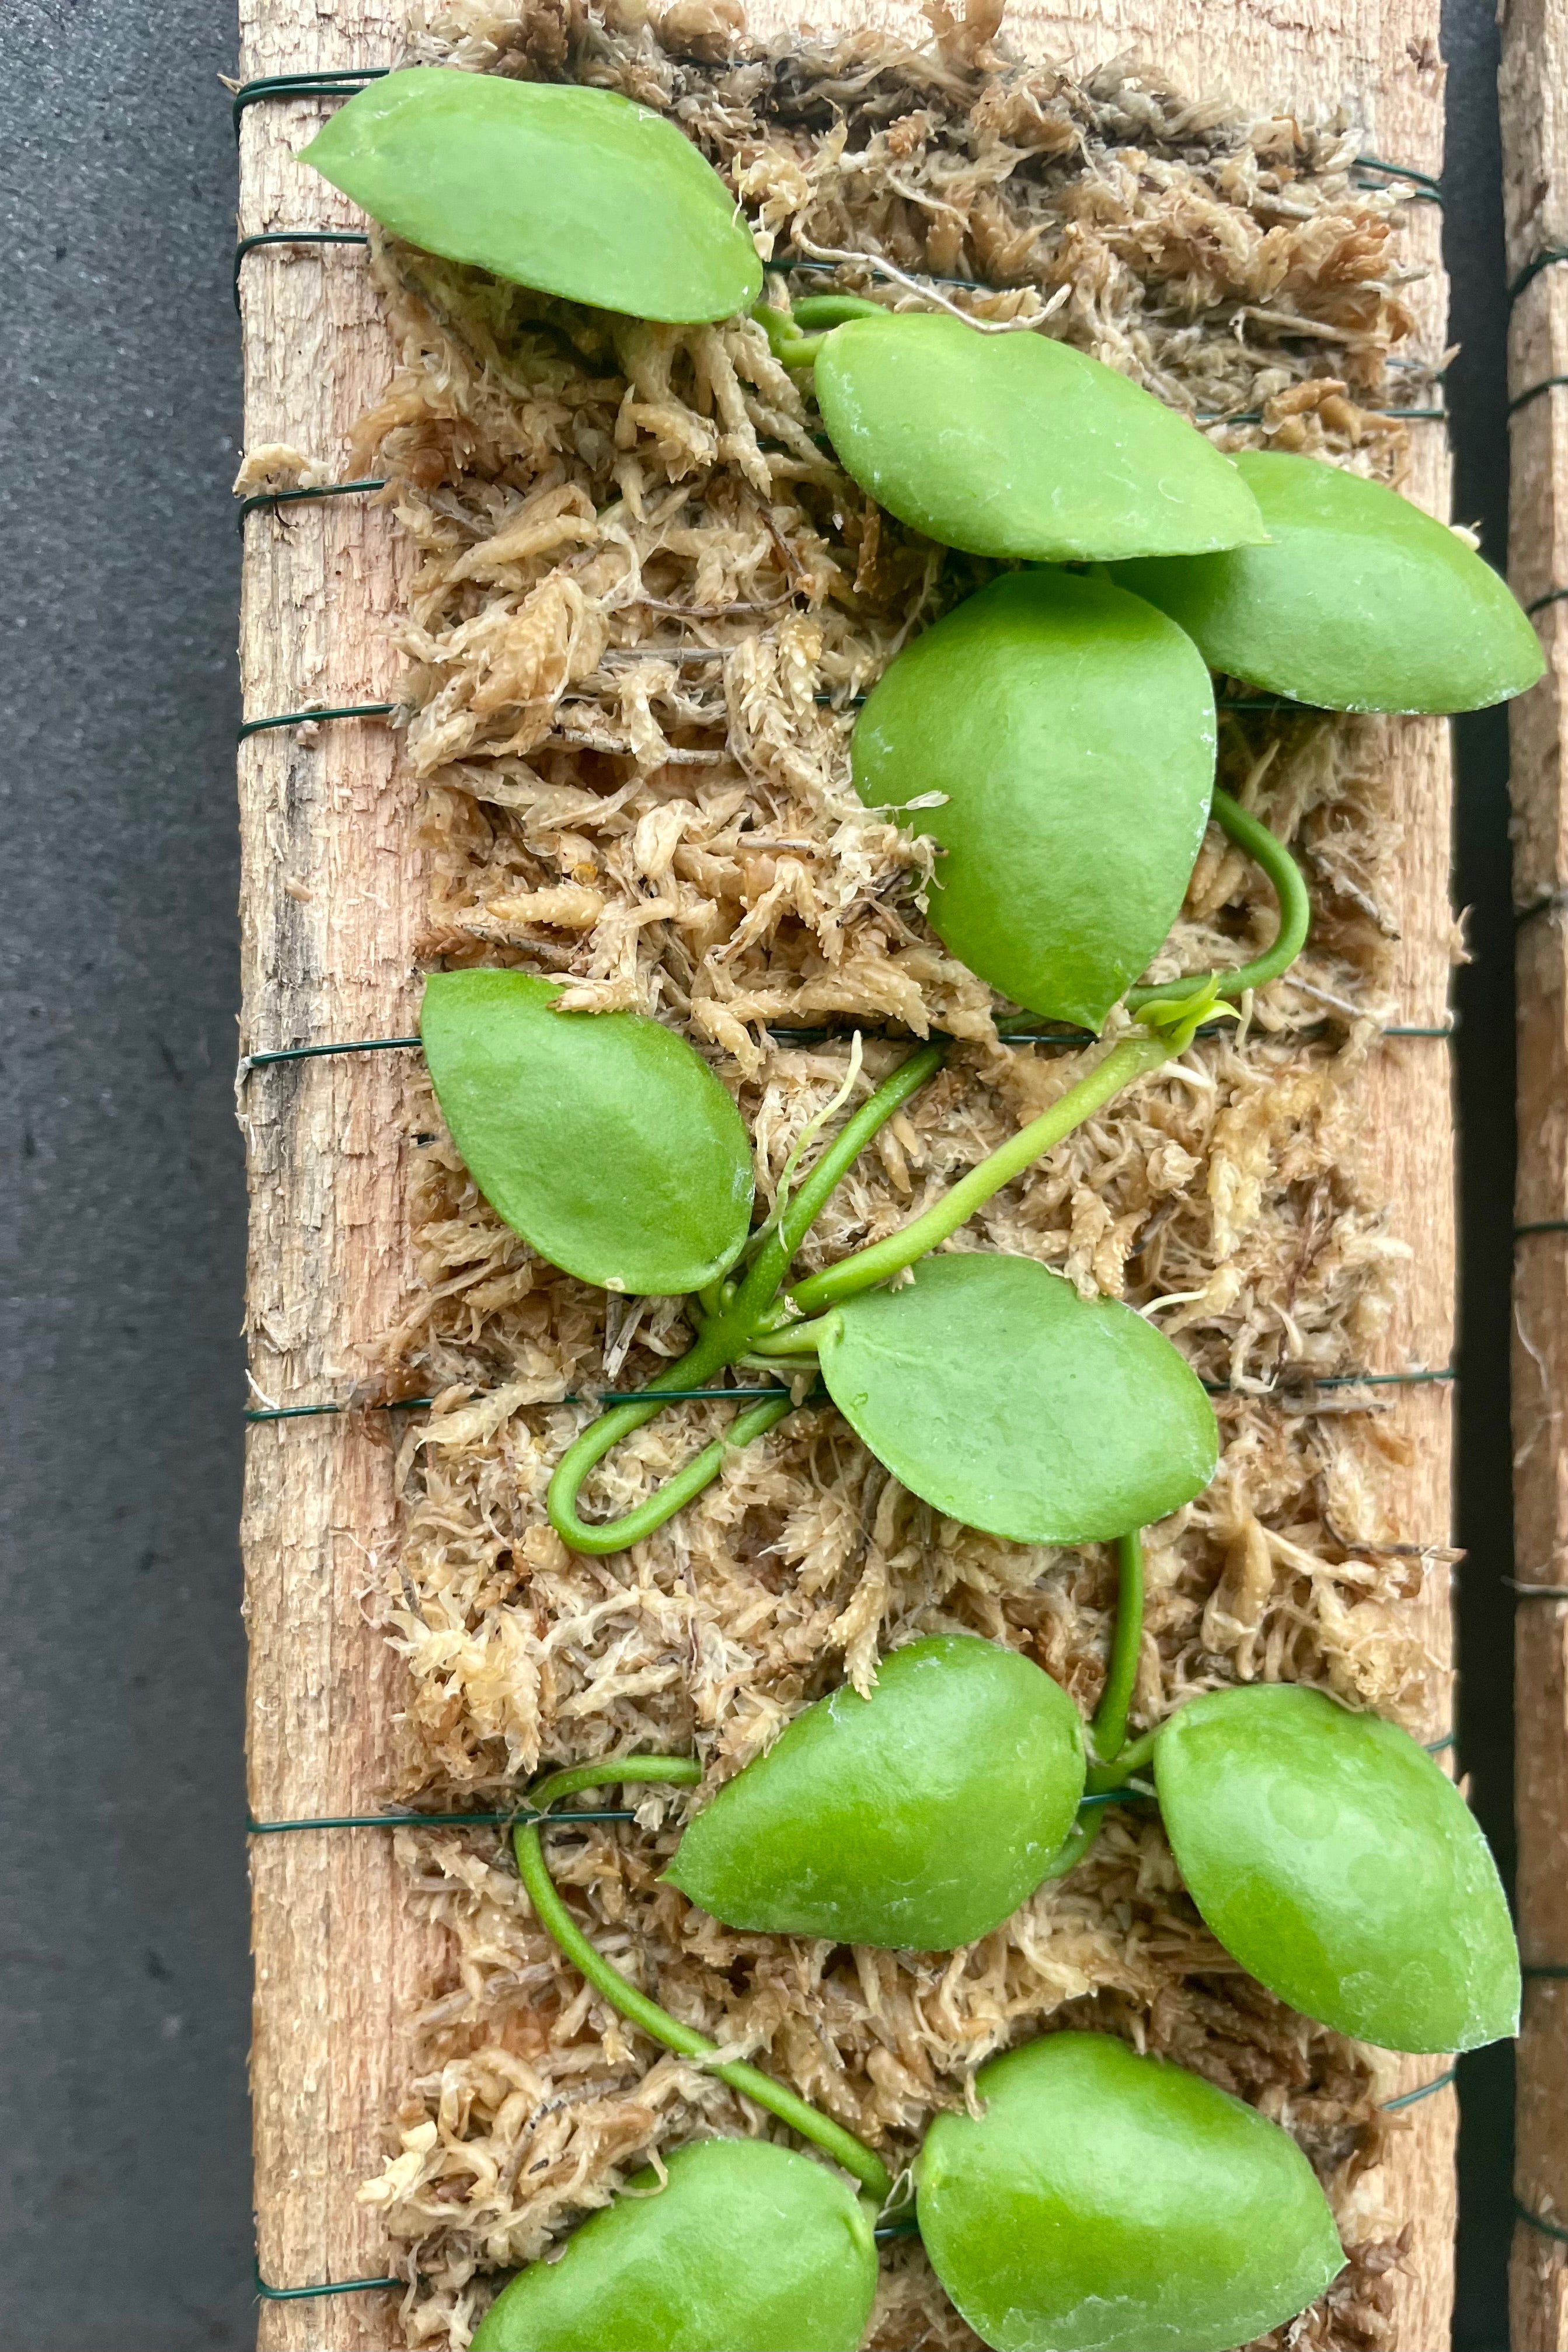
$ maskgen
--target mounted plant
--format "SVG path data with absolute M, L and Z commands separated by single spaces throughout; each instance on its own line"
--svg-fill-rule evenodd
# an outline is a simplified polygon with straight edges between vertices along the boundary
M 895 1649 L 868 1695 L 841 1689 L 808 1706 L 688 1825 L 665 1877 L 729 1927 L 892 1948 L 951 1951 L 988 1934 L 1086 1853 L 1107 1804 L 1157 1805 L 1196 1910 L 1243 1967 L 1310 2018 L 1399 2049 L 1468 2048 L 1512 2029 L 1519 1974 L 1498 1877 L 1463 1800 L 1405 1733 L 1299 1687 L 1215 1691 L 1128 1738 L 1143 1625 L 1142 1529 L 1202 1493 L 1219 1454 L 1215 1412 L 1191 1366 L 1147 1319 L 1111 1297 L 1087 1298 L 1032 1257 L 947 1247 L 979 1208 L 1235 1002 L 1288 971 L 1306 938 L 1306 888 L 1283 845 L 1215 783 L 1214 670 L 1318 707 L 1420 711 L 1495 702 L 1540 674 L 1534 635 L 1499 582 L 1458 540 L 1374 483 L 1276 454 L 1229 459 L 1127 377 L 1047 335 L 901 312 L 845 295 L 752 310 L 763 278 L 750 234 L 721 181 L 672 123 L 609 91 L 416 68 L 365 89 L 311 143 L 309 159 L 400 238 L 552 297 L 671 324 L 753 314 L 783 364 L 811 382 L 837 459 L 871 499 L 938 545 L 1016 564 L 906 646 L 867 698 L 850 754 L 859 799 L 933 837 L 931 925 L 970 971 L 1032 1014 L 1100 1029 L 1119 1003 L 1130 1017 L 1077 1083 L 902 1227 L 801 1277 L 794 1260 L 855 1158 L 942 1066 L 942 1044 L 913 1049 L 804 1168 L 827 1111 L 796 1142 L 770 1213 L 754 1230 L 752 1150 L 731 1096 L 679 1035 L 640 1014 L 562 1013 L 557 983 L 509 970 L 434 974 L 420 1020 L 435 1093 L 477 1187 L 541 1257 L 606 1292 L 684 1298 L 693 1344 L 634 1399 L 612 1402 L 568 1447 L 549 1485 L 549 1519 L 573 1552 L 620 1552 L 664 1525 L 821 1381 L 844 1420 L 900 1484 L 948 1517 L 1023 1544 L 1116 1543 L 1121 1596 L 1100 1702 L 1087 1730 L 1063 1688 L 1017 1650 L 951 1633 Z M 1215 2352 L 1289 2321 L 1336 2275 L 1342 2254 L 1325 2198 L 1288 2134 L 1203 2081 L 1100 2034 L 1053 2033 L 983 2068 L 973 2112 L 939 2115 L 913 2166 L 914 2220 L 953 2303 L 997 2352 Z M 874 2231 L 910 2222 L 880 2151 L 661 2007 L 594 1948 L 549 1878 L 540 1826 L 553 1800 L 591 1784 L 698 1784 L 693 1757 L 627 1753 L 550 1776 L 514 1837 L 519 1869 L 540 1922 L 613 2009 L 773 2116 L 859 2185 L 772 2141 L 690 2143 L 507 2287 L 475 2335 L 475 2348 L 854 2347 L 876 2285 Z M 1273 884 L 1279 917 L 1273 944 L 1233 971 L 1138 987 L 1179 912 L 1210 817 Z M 626 1436 L 736 1365 L 777 1375 L 778 1388 L 619 1518 L 585 1518 L 582 1486 Z
M 549 1516 L 563 1540 L 581 1552 L 619 1551 L 663 1524 L 716 1477 L 726 1456 L 793 1409 L 791 1389 L 747 1407 L 731 1428 L 637 1507 L 607 1524 L 584 1521 L 576 1500 L 589 1470 L 661 1409 L 661 1391 L 704 1386 L 735 1361 L 787 1371 L 811 1359 L 851 1426 L 918 1495 L 989 1531 L 1030 1542 L 1093 1540 L 1173 1511 L 1207 1485 L 1218 1451 L 1212 1407 L 1181 1354 L 1143 1318 L 1115 1300 L 1086 1300 L 1034 1260 L 965 1252 L 923 1265 L 897 1291 L 883 1286 L 921 1262 L 994 1194 L 1128 1085 L 1181 1050 L 1216 1002 L 1212 983 L 1146 1009 L 1147 1026 L 1112 1047 L 1088 1075 L 905 1227 L 816 1275 L 790 1281 L 790 1265 L 815 1220 L 864 1145 L 942 1065 L 942 1045 L 921 1047 L 880 1083 L 794 1188 L 787 1170 L 773 1215 L 746 1241 L 749 1160 L 740 1123 L 719 1109 L 716 1083 L 694 1051 L 641 1015 L 564 1015 L 549 1009 L 556 988 L 522 974 L 474 970 L 430 977 L 421 1023 L 432 1082 L 480 1188 L 538 1247 L 546 1236 L 609 1289 L 634 1290 L 649 1265 L 701 1267 L 706 1279 L 687 1308 L 698 1334 L 688 1354 L 656 1376 L 637 1401 L 612 1404 L 568 1449 L 550 1483 Z M 666 1233 L 669 1187 L 686 1184 L 674 1234 Z M 648 1144 L 663 1176 L 647 1173 Z M 659 1162 L 660 1138 L 677 1148 Z
M 757 2069 L 731 2060 L 631 1984 L 588 1942 L 553 1885 L 542 1850 L 542 1811 L 513 1832 L 519 1869 L 538 1917 L 601 1996 L 655 2041 L 695 2062 L 800 2134 L 861 2185 L 859 2205 L 831 2174 L 773 2145 L 724 2138 L 691 2144 L 670 2158 L 666 2189 L 645 2175 L 570 2240 L 559 2263 L 525 2267 L 502 2291 L 473 2336 L 475 2352 L 854 2352 L 864 2330 L 875 2273 L 873 2228 L 907 2229 L 910 2200 L 936 2275 L 984 2343 L 1005 2352 L 1048 2344 L 1074 2352 L 1220 2352 L 1294 2316 L 1330 2284 L 1344 2260 L 1328 2203 L 1300 2152 L 1280 2126 L 1187 2072 L 1099 2033 L 1053 2033 L 995 2060 L 976 2076 L 976 2113 L 937 2117 L 905 2183 L 896 2182 L 878 2152 Z M 693 1761 L 647 1757 L 572 1769 L 531 1792 L 541 1810 L 597 1780 L 689 1784 L 700 1775 Z M 1028 1743 L 1044 1734 L 1053 1772 L 1062 1761 L 1061 1733 L 1022 1685 L 1007 1696 Z M 910 1685 L 937 1677 L 916 1660 Z M 1047 1681 L 1016 1658 L 1010 1669 Z M 1003 1727 L 987 1710 L 981 1729 Z

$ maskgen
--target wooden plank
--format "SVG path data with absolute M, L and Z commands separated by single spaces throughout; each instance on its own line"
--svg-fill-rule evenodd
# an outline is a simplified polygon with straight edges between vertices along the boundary
M 1516 1249 L 1513 1383 L 1517 1579 L 1523 1584 L 1568 1587 L 1568 1234 L 1522 1234 Z M 1519 1926 L 1526 1964 L 1568 1963 L 1568 1603 L 1523 1600 L 1516 1619 L 1516 1784 Z M 1568 241 L 1568 8 L 1559 0 L 1505 0 L 1500 86 L 1510 281 Z M 1568 928 L 1551 908 L 1521 922 L 1516 960 L 1519 1066 L 1517 1215 L 1521 1226 L 1568 1217 Z M 1568 888 L 1568 782 L 1563 722 L 1563 682 L 1568 674 L 1568 604 L 1551 601 L 1537 614 L 1549 675 L 1510 714 L 1515 900 L 1521 911 Z M 1518 2063 L 1515 2188 L 1521 2208 L 1565 2229 L 1568 2220 L 1568 1981 L 1528 1978 Z M 1513 416 L 1510 578 L 1527 604 L 1568 583 L 1568 411 L 1558 390 L 1527 399 Z M 1512 2342 L 1525 2352 L 1568 2352 L 1568 2245 L 1520 2221 L 1510 2263 Z M 1508 377 L 1515 398 L 1568 369 L 1568 270 L 1549 265 L 1522 287 L 1510 316 Z
M 255 1841 L 257 2167 L 263 2275 L 285 2287 L 384 2272 L 386 2246 L 353 2192 L 375 2165 L 408 2067 L 399 2003 L 426 1965 L 423 1943 L 397 1906 L 387 1839 L 373 1830 Z M 394 1779 L 396 1672 L 360 1604 L 394 1522 L 385 1438 L 369 1417 L 264 1425 L 252 1433 L 246 1529 L 252 1634 L 252 1807 L 261 1819 L 363 1810 Z M 353 720 L 254 737 L 240 759 L 245 860 L 247 1047 L 390 1032 L 407 1026 L 422 879 L 407 790 L 381 727 Z M 360 1373 L 364 1345 L 391 1322 L 407 1278 L 395 1055 L 257 1071 L 244 1093 L 254 1200 L 249 1316 L 256 1380 L 279 1402 L 340 1396 Z M 1089 67 L 1134 46 L 1192 89 L 1226 89 L 1246 104 L 1319 114 L 1344 101 L 1375 152 L 1433 173 L 1440 168 L 1441 91 L 1435 0 L 1279 11 L 1254 0 L 1101 0 L 1077 12 L 1026 5 L 1010 17 L 1012 39 Z M 390 696 L 393 676 L 376 631 L 397 600 L 397 561 L 385 516 L 356 499 L 308 505 L 248 524 L 243 657 L 247 714 Z M 384 379 L 389 361 L 354 247 L 253 256 L 244 283 L 248 443 L 290 442 L 341 476 L 345 432 Z M 1442 1044 L 1412 1039 L 1377 1055 L 1366 1106 L 1399 1230 L 1421 1237 L 1413 1279 L 1385 1349 L 1387 1367 L 1449 1362 L 1453 1257 L 1448 1076 Z M 1445 730 L 1405 721 L 1386 740 L 1408 820 L 1399 900 L 1401 1018 L 1435 1024 L 1443 1018 L 1448 957 L 1448 770 Z M 1410 2109 L 1364 2199 L 1409 2222 L 1414 2244 L 1399 2281 L 1394 2344 L 1423 2352 L 1446 2343 L 1451 2289 L 1453 2099 L 1446 2094 Z M 245 0 L 243 75 L 390 61 L 400 42 L 401 11 L 374 0 Z M 353 210 L 292 159 L 321 107 L 299 100 L 249 110 L 242 142 L 242 230 L 353 224 Z M 1415 1444 L 1393 1505 L 1411 1538 L 1441 1544 L 1448 1533 L 1448 1401 L 1438 1385 L 1404 1393 L 1398 1418 Z M 399 2339 L 392 2297 L 363 2294 L 265 2307 L 262 2345 L 356 2352 Z M 1441 349 L 1445 311 L 1434 207 L 1415 211 L 1412 242 L 1431 273 L 1415 290 L 1423 351 Z M 1448 475 L 1440 428 L 1415 426 L 1413 493 L 1446 514 Z M 817 5 L 816 23 L 920 26 L 912 6 Z M 1415 1607 L 1436 1656 L 1449 1658 L 1447 1592 L 1438 1571 Z M 752 11 L 758 31 L 796 19 L 783 6 Z M 1402 2083 L 1429 2080 L 1437 2061 L 1409 2063 Z M 1439 1687 L 1430 1735 L 1450 1727 Z
M 251 1839 L 256 1984 L 252 2075 L 260 2275 L 281 2288 L 386 2273 L 387 2250 L 377 2222 L 354 2204 L 354 2187 L 374 2167 L 409 2064 L 402 2024 L 427 1954 L 400 1906 L 389 1835 L 368 1831 L 269 1835 Z M 393 1529 L 393 1490 L 384 1426 L 369 1415 L 258 1423 L 248 1435 L 244 1533 L 250 1645 L 249 1799 L 258 1820 L 361 1811 L 394 1778 L 396 1661 L 362 1606 Z M 407 780 L 397 772 L 391 731 L 376 722 L 344 720 L 253 735 L 238 757 L 243 865 L 243 1049 L 395 1033 L 414 1017 L 413 939 L 426 897 Z M 239 1092 L 251 1192 L 247 1321 L 253 1381 L 268 1403 L 314 1402 L 345 1396 L 365 1371 L 364 1344 L 391 1320 L 408 1286 L 399 1055 L 280 1065 L 251 1073 Z M 240 655 L 247 716 L 391 698 L 397 669 L 377 630 L 399 598 L 391 521 L 363 500 L 345 498 L 247 519 Z M 384 382 L 391 361 L 360 248 L 308 247 L 258 250 L 242 273 L 247 446 L 290 443 L 342 478 L 345 432 Z M 292 156 L 323 106 L 298 101 L 247 110 L 243 128 L 241 235 L 303 226 L 352 226 L 352 208 Z M 244 31 L 243 75 L 386 58 L 394 41 L 389 10 L 340 11 L 330 25 L 294 5 L 252 7 Z M 264 2347 L 384 2347 L 397 2331 L 391 2297 L 360 2294 L 262 2305 Z

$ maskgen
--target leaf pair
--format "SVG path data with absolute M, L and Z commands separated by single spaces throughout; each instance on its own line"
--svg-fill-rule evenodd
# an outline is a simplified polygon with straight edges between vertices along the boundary
M 858 310 L 812 344 L 816 397 L 838 457 L 859 485 L 897 517 L 941 543 L 980 554 L 1042 562 L 1084 561 L 1121 564 L 1121 580 L 1181 624 L 1213 669 L 1314 707 L 1366 711 L 1451 712 L 1486 706 L 1523 691 L 1543 673 L 1535 631 L 1503 582 L 1463 541 L 1383 485 L 1329 464 L 1274 451 L 1247 451 L 1228 461 L 1185 420 L 1110 367 L 1036 331 L 987 336 L 952 317 L 900 315 L 831 297 L 800 305 L 799 319 Z
M 1290 2319 L 1327 2287 L 1344 2260 L 1328 2205 L 1301 2152 L 1279 2126 L 1196 2076 L 1100 2033 L 1054 2033 L 990 2063 L 976 2076 L 976 2110 L 937 2116 L 916 2166 L 920 2228 L 938 2278 L 983 2342 L 1004 2352 L 1220 2352 Z M 709 2139 L 674 2151 L 662 2187 L 650 2171 L 571 2235 L 557 2261 L 530 2264 L 504 2288 L 473 2335 L 473 2352 L 854 2352 L 869 2317 L 878 2271 L 869 2212 L 835 2172 L 765 2140 Z
M 1486 1841 L 1459 1793 L 1416 1741 L 1376 1716 L 1352 1714 L 1316 1691 L 1284 1685 L 1225 1690 L 1193 1700 L 1173 1713 L 1154 1743 L 1155 1785 L 1176 1863 L 1203 1917 L 1239 1963 L 1293 2008 L 1356 2038 L 1414 2053 L 1472 2048 L 1512 2033 L 1517 2024 L 1521 1976 L 1506 1904 Z M 893 1653 L 868 1699 L 845 1688 L 798 1715 L 772 1748 L 727 1784 L 685 1832 L 668 1878 L 728 1926 L 901 1947 L 950 1949 L 994 1927 L 1039 1884 L 1082 1791 L 1083 1767 L 1075 1711 L 1054 1683 L 1019 1655 L 969 1637 L 947 1637 Z
M 1236 460 L 1271 531 L 1271 543 L 1119 565 L 1113 581 L 1038 570 L 994 581 L 923 634 L 895 660 L 867 700 L 852 739 L 854 783 L 866 804 L 901 811 L 946 852 L 929 891 L 929 919 L 947 946 L 984 979 L 1034 1013 L 1096 1027 L 1159 949 L 1181 907 L 1209 810 L 1215 766 L 1215 709 L 1205 666 L 1310 704 L 1356 710 L 1452 711 L 1497 701 L 1528 688 L 1543 667 L 1535 632 L 1503 583 L 1459 538 L 1382 486 L 1314 460 L 1263 452 Z

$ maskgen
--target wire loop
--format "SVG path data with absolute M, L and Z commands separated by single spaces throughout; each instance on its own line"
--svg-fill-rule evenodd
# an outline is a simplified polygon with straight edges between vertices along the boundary
M 359 705 L 314 708 L 244 721 L 237 730 L 237 740 L 242 742 L 248 737 L 262 731 L 321 721 L 354 718 L 388 717 L 399 707 L 391 701 Z
M 385 478 L 368 478 L 359 480 L 257 493 L 244 499 L 237 509 L 237 522 L 242 532 L 245 520 L 251 512 L 265 509 L 275 509 L 284 505 L 298 502 L 324 500 L 354 494 L 369 494 L 388 487 Z
M 664 1402 L 773 1400 L 787 1392 L 778 1381 L 760 1386 L 670 1388 L 656 1391 L 607 1390 L 583 1394 L 569 1392 L 557 1399 L 539 1399 L 539 1404 L 601 1404 L 640 1401 L 656 1392 Z M 410 1411 L 428 1408 L 436 1401 L 429 1396 L 371 1402 L 360 1406 L 339 1402 L 284 1407 L 247 1408 L 242 1417 L 248 1423 L 264 1423 L 363 1411 Z M 826 1391 L 813 1389 L 805 1402 L 826 1398 Z
M 1294 1395 L 1304 1399 L 1316 1390 L 1455 1382 L 1458 1375 L 1454 1368 L 1417 1368 L 1394 1372 L 1360 1371 L 1335 1375 L 1314 1375 L 1297 1364 L 1281 1366 L 1270 1386 L 1256 1388 L 1204 1380 L 1202 1385 L 1209 1395 L 1239 1395 L 1263 1402 Z M 781 1399 L 788 1392 L 779 1381 L 763 1385 L 625 1390 L 610 1389 L 533 1401 L 539 1405 L 606 1405 L 644 1402 L 656 1395 L 661 1403 L 697 1401 L 740 1402 Z M 353 1402 L 336 1402 L 244 1409 L 243 1419 L 251 1424 L 363 1412 L 399 1412 L 426 1409 L 436 1402 L 429 1396 Z M 828 1391 L 818 1382 L 800 1402 L 805 1405 L 829 1402 Z M 1557 1593 L 1555 1588 L 1522 1587 L 1520 1591 Z
M 242 1081 L 253 1069 L 271 1065 L 345 1054 L 418 1047 L 424 1041 L 416 1034 L 260 1050 L 242 1056 L 237 1066 L 237 1081 Z M 1097 1042 L 1090 1031 L 1055 1029 L 1047 1030 L 999 1029 L 997 1042 L 1006 1045 L 1052 1046 L 1066 1051 L 1079 1050 Z M 814 1027 L 765 1024 L 768 1035 L 776 1043 L 791 1045 L 849 1040 L 857 1031 L 845 1026 Z M 1387 1038 L 1450 1039 L 1458 1033 L 1456 1022 L 1436 1024 L 1389 1024 L 1377 1033 Z M 1227 1024 L 1217 1023 L 1205 1024 L 1194 1033 L 1201 1037 L 1227 1034 Z M 891 1032 L 858 1024 L 858 1034 L 886 1039 Z M 1290 1034 L 1303 1035 L 1330 1025 L 1326 1022 L 1309 1024 Z M 951 1045 L 964 1042 L 933 1031 L 931 1039 Z M 298 718 L 333 716 L 329 712 L 294 714 Z M 266 721 L 258 726 L 284 722 Z M 914 1042 L 901 1037 L 897 1042 Z
M 1547 393 L 1568 383 L 1568 373 L 1558 373 L 1548 376 L 1530 385 L 1522 392 L 1510 399 L 1507 404 L 1507 413 L 1511 416 Z
M 1515 2196 L 1514 2204 L 1517 2218 L 1536 2231 L 1557 2242 L 1568 2244 L 1568 2228 L 1534 2212 Z
M 243 262 L 249 253 L 263 247 L 285 245 L 345 245 L 369 247 L 369 234 L 354 231 L 309 228 L 299 230 L 271 230 L 254 234 L 239 240 L 236 247 L 233 268 L 233 298 L 237 314 L 240 308 L 240 274 Z
M 1516 302 L 1534 278 L 1547 268 L 1568 260 L 1568 249 L 1557 247 L 1549 247 L 1544 248 L 1527 264 L 1506 289 L 1507 300 L 1510 306 Z
M 470 1825 L 510 1827 L 529 1823 L 569 1826 L 580 1822 L 625 1822 L 636 1820 L 636 1812 L 628 1809 L 587 1810 L 542 1813 L 521 1804 L 507 1811 L 424 1812 L 407 1808 L 370 1814 L 271 1820 L 259 1820 L 247 1815 L 247 1835 L 264 1835 L 315 1830 L 354 1828 L 422 1828 Z
M 1395 2112 L 1418 2103 L 1457 2083 L 1458 2068 L 1452 2066 L 1423 2085 L 1382 2103 L 1384 2112 Z
M 369 82 L 385 77 L 392 68 L 385 67 L 348 68 L 260 77 L 244 83 L 234 95 L 231 111 L 236 136 L 239 135 L 244 112 L 250 107 L 264 100 L 320 96 L 351 96 Z
M 254 2263 L 253 2277 L 256 2294 L 265 2301 L 282 2302 L 319 2298 L 373 2290 L 406 2291 L 408 2281 L 395 2276 L 374 2277 L 289 2288 L 274 2286 L 264 2279 L 258 2258 Z

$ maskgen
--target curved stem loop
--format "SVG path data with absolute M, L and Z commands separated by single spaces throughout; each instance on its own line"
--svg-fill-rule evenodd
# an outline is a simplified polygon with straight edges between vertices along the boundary
M 552 1524 L 571 1549 L 595 1556 L 619 1550 L 654 1532 L 718 1476 L 728 1449 L 743 1445 L 776 1423 L 792 1407 L 790 1392 L 781 1388 L 779 1401 L 764 1400 L 742 1413 L 722 1438 L 713 1441 L 636 1508 L 616 1520 L 597 1524 L 582 1519 L 576 1496 L 587 1474 L 624 1438 L 662 1411 L 660 1390 L 702 1386 L 749 1349 L 805 1234 L 840 1181 L 878 1129 L 941 1068 L 946 1047 L 928 1044 L 898 1066 L 841 1129 L 801 1182 L 727 1305 L 710 1289 L 713 1307 L 690 1350 L 650 1381 L 645 1398 L 615 1405 L 588 1426 L 566 1451 L 551 1481 L 546 1506 Z
M 759 2104 L 828 2155 L 881 2202 L 891 2193 L 892 2179 L 879 2157 L 861 2140 L 783 2085 L 747 2063 L 721 2060 L 716 2043 L 675 2018 L 636 1987 L 601 1955 L 580 1928 L 552 1880 L 543 1854 L 540 1822 L 531 1822 L 518 1824 L 512 1836 L 519 1871 L 538 1918 L 563 1953 L 617 2011 L 663 2046 L 699 2062 L 734 2090 Z M 554 1800 L 583 1788 L 630 1782 L 697 1783 L 702 1775 L 694 1759 L 634 1756 L 581 1766 L 551 1776 L 530 1794 L 531 1805 L 542 1811 Z
M 1274 941 L 1264 953 L 1241 966 L 1212 974 L 1216 995 L 1230 1001 L 1280 976 L 1299 956 L 1309 932 L 1310 909 L 1305 878 L 1281 840 L 1230 796 L 1216 787 L 1213 793 L 1212 816 L 1230 840 L 1261 868 L 1275 892 L 1279 908 L 1279 925 Z M 1188 997 L 1203 982 L 1182 979 L 1129 991 L 1125 1003 L 1134 1013 L 1149 1004 Z
M 597 1557 L 625 1549 L 650 1535 L 710 1484 L 721 1470 L 727 1452 L 742 1447 L 783 1419 L 793 1407 L 792 1391 L 781 1386 L 778 1402 L 768 1399 L 752 1403 L 721 1436 L 703 1448 L 643 1502 L 616 1519 L 601 1523 L 585 1522 L 577 1512 L 576 1498 L 584 1476 L 628 1433 L 656 1415 L 658 1403 L 616 1406 L 595 1422 L 568 1449 L 553 1475 L 547 1495 L 547 1513 L 557 1532 L 572 1550 Z

